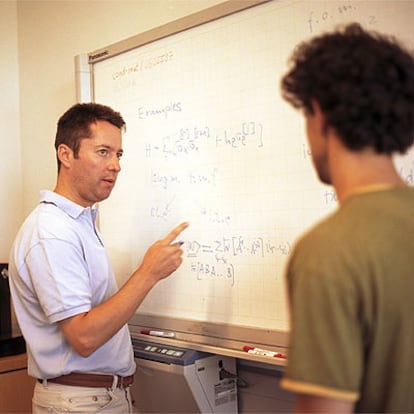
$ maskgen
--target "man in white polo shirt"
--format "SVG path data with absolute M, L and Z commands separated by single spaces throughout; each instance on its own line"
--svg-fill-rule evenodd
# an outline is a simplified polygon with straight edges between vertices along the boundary
M 129 389 L 135 370 L 134 356 L 127 323 L 147 294 L 156 283 L 176 270 L 182 262 L 182 248 L 175 240 L 188 223 L 181 224 L 149 248 L 141 264 L 118 292 L 114 275 L 96 224 L 95 204 L 109 197 L 120 171 L 120 159 L 122 155 L 122 135 L 125 125 L 121 115 L 106 106 L 92 103 L 74 105 L 58 121 L 55 145 L 58 165 L 58 178 L 54 191 L 42 191 L 40 202 L 23 224 L 13 245 L 9 264 L 11 291 L 19 324 L 27 343 L 29 375 L 38 379 L 33 396 L 33 414 L 59 411 L 72 412 L 96 412 L 127 413 L 132 411 Z

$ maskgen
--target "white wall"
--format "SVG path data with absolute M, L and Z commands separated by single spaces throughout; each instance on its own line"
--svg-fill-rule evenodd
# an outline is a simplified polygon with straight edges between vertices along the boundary
M 20 223 L 22 212 L 22 177 L 20 139 L 19 114 L 18 52 L 17 19 L 17 6 L 15 1 L 0 1 L 0 131 L 0 239 L 0 262 L 7 262 L 10 246 Z
M 221 2 L 217 0 L 144 0 L 126 1 L 120 0 L 84 1 L 22 1 L 18 0 L 18 25 L 20 66 L 21 126 L 21 136 L 23 152 L 23 166 L 24 214 L 28 213 L 37 202 L 39 189 L 53 187 L 56 175 L 55 156 L 53 146 L 56 122 L 59 116 L 70 106 L 75 103 L 74 56 L 83 53 L 87 53 L 168 22 Z
M 76 0 L 69 1 L 63 0 L 42 1 L 32 0 L 0 0 L 0 91 L 0 140 L 1 144 L 0 181 L 0 261 L 7 261 L 10 247 L 16 232 L 23 219 L 38 202 L 39 190 L 45 188 L 53 189 L 56 176 L 55 156 L 53 147 L 56 123 L 60 115 L 76 101 L 75 91 L 74 58 L 77 54 L 87 53 L 174 20 L 222 2 L 222 0 L 104 0 L 98 1 Z

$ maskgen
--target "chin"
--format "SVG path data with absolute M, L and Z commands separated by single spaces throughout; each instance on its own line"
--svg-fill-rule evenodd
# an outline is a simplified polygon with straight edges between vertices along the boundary
M 100 197 L 98 201 L 96 202 L 100 202 L 104 201 L 109 198 L 110 194 L 108 194 L 108 195 Z
M 95 198 L 96 201 L 94 202 L 98 203 L 101 202 L 105 200 L 110 197 L 110 192 L 107 194 L 99 194 L 99 195 L 97 194 Z

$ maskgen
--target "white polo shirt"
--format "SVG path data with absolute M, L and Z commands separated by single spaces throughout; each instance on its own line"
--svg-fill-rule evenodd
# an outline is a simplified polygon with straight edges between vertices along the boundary
M 40 203 L 27 218 L 20 229 L 13 245 L 9 262 L 9 275 L 11 292 L 19 325 L 27 342 L 29 375 L 42 379 L 56 377 L 73 372 L 92 372 L 118 374 L 124 376 L 133 374 L 135 370 L 134 356 L 128 326 L 126 325 L 106 343 L 87 358 L 79 356 L 68 344 L 58 324 L 60 320 L 85 312 L 105 301 L 117 291 L 113 270 L 96 226 L 96 209 L 82 207 L 51 191 L 42 191 Z

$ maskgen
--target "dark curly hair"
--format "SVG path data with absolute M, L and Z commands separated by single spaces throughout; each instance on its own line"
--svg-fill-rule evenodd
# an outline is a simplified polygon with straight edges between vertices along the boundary
M 96 103 L 78 103 L 71 107 L 62 115 L 58 121 L 55 142 L 56 151 L 61 144 L 65 144 L 74 151 L 74 157 L 77 157 L 80 146 L 80 141 L 85 138 L 89 138 L 91 134 L 90 126 L 98 121 L 106 121 L 117 127 L 123 132 L 125 129 L 125 122 L 120 113 L 107 106 Z M 57 156 L 58 170 L 59 172 L 61 163 Z
M 379 153 L 405 152 L 412 144 L 414 139 L 414 60 L 412 55 L 393 38 L 374 32 L 364 31 L 359 24 L 353 23 L 335 32 L 322 35 L 299 45 L 291 57 L 291 69 L 281 80 L 282 96 L 296 108 L 312 114 L 312 99 L 318 103 L 326 119 L 326 126 L 333 128 L 347 147 L 352 150 L 359 150 L 369 147 L 373 148 Z

